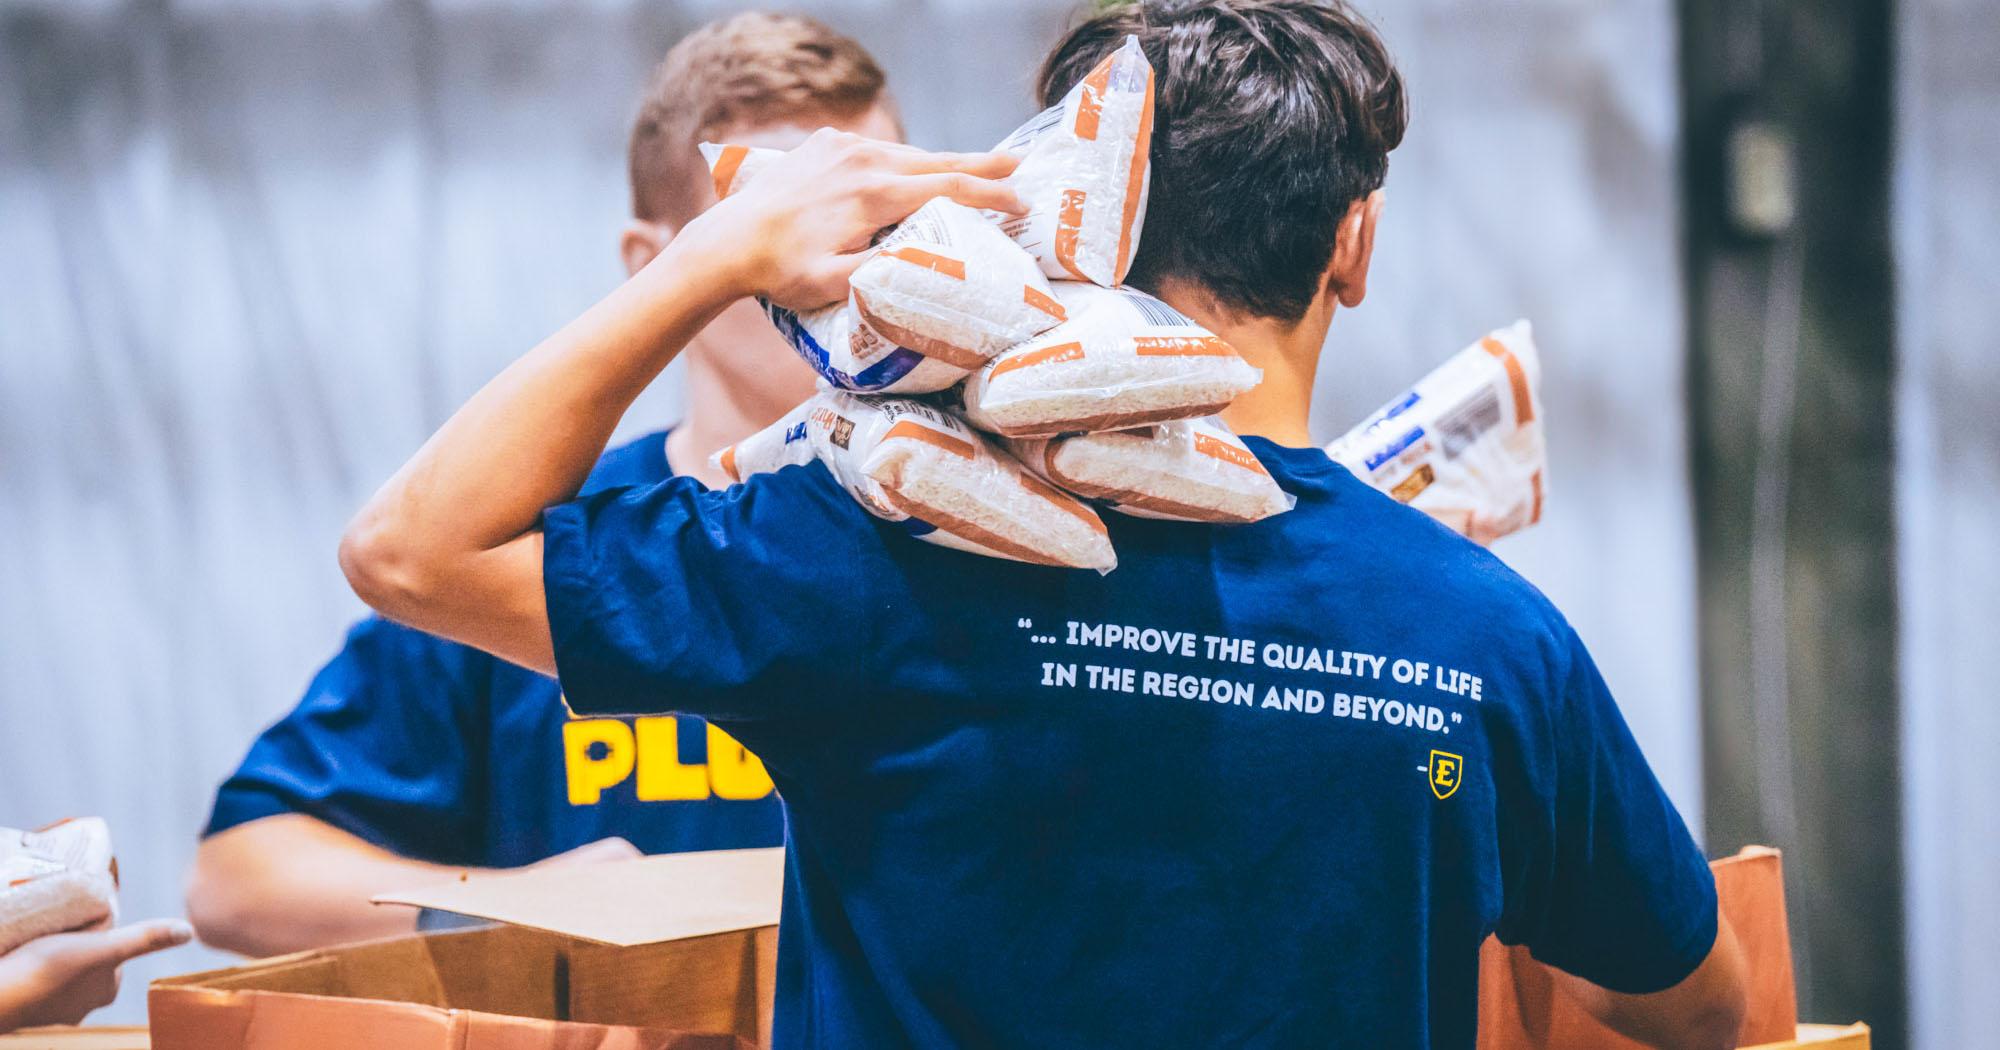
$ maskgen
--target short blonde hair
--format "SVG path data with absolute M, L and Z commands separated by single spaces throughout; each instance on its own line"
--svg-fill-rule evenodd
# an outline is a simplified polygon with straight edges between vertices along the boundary
M 642 220 L 686 222 L 698 209 L 700 179 L 706 174 L 695 146 L 704 139 L 743 125 L 832 123 L 855 119 L 884 98 L 885 77 L 872 56 L 859 43 L 811 18 L 750 11 L 709 23 L 680 40 L 655 69 L 631 134 L 627 155 L 633 214 Z

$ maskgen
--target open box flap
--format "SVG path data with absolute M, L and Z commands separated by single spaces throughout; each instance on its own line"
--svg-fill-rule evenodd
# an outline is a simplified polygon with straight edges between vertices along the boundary
M 671 854 L 594 864 L 497 873 L 470 873 L 454 881 L 374 896 L 373 902 L 435 909 L 537 929 L 613 946 L 628 947 L 777 924 L 779 917 L 783 877 L 784 849 L 768 848 Z

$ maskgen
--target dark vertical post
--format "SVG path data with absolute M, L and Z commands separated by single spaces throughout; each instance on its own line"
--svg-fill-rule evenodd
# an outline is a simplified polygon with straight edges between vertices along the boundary
M 1784 849 L 1802 1018 L 1872 1023 L 1880 1047 L 1905 1046 L 1906 1016 L 1899 780 L 1892 454 L 1893 315 L 1890 210 L 1892 7 L 1888 0 L 1689 0 L 1681 6 L 1690 406 L 1699 574 L 1708 845 L 1715 853 L 1762 841 Z

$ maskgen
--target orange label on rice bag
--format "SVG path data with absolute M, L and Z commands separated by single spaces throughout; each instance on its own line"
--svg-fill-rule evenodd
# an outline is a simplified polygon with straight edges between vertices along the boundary
M 1084 190 L 1072 187 L 1063 190 L 1054 246 L 1057 260 L 1075 279 L 1085 281 L 1090 279 L 1077 267 L 1076 256 L 1080 240 L 1086 194 Z
M 975 448 L 971 443 L 909 419 L 905 419 L 894 423 L 883 436 L 882 441 L 909 439 L 933 446 L 969 460 L 975 458 Z
M 723 147 L 712 169 L 712 175 L 716 196 L 720 199 L 729 195 L 730 189 L 743 162 L 748 155 L 749 148 L 738 145 L 728 145 Z
M 1081 360 L 1085 356 L 1082 342 L 1071 342 L 1056 345 L 1003 360 L 994 365 L 988 376 L 989 380 L 1011 371 L 1039 365 Z
M 911 246 L 893 248 L 883 253 L 886 257 L 905 261 L 931 270 L 941 275 L 959 280 L 966 280 L 965 263 L 961 260 L 951 258 Z
M 1211 458 L 1263 474 L 1267 472 L 1255 455 L 1248 450 L 1219 439 L 1208 434 L 1194 433 L 1193 446 L 1196 452 Z
M 1215 336 L 1186 337 L 1174 336 L 1140 336 L 1133 339 L 1135 353 L 1140 356 L 1234 356 L 1236 351 L 1226 343 Z
M 1534 420 L 1534 414 L 1529 382 L 1524 368 L 1511 350 L 1497 339 L 1489 336 L 1481 339 L 1480 346 L 1499 361 L 1508 375 L 1516 412 L 1516 425 L 1524 425 Z
M 1436 476 L 1433 466 L 1427 462 L 1418 464 L 1417 469 L 1390 490 L 1389 495 L 1401 503 L 1409 503 L 1434 483 Z
M 1081 94 L 1079 98 L 1073 132 L 1078 139 L 1092 141 L 1097 138 L 1104 95 L 1108 89 L 1115 55 L 1104 58 L 1083 81 Z
M 1061 303 L 1051 295 L 1029 285 L 1023 285 L 1023 301 L 1028 305 L 1049 315 L 1058 321 L 1067 320 L 1067 314 Z

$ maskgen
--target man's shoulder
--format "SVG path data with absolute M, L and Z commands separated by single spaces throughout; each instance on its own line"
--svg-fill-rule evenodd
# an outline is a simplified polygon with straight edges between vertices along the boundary
M 1349 548 L 1348 559 L 1361 561 L 1378 588 L 1398 590 L 1408 601 L 1442 619 L 1475 625 L 1481 633 L 1518 642 L 1557 643 L 1569 633 L 1568 623 L 1545 594 L 1492 551 L 1473 542 L 1424 513 L 1399 502 L 1342 472 L 1335 485 L 1338 495 L 1329 512 L 1330 542 Z

